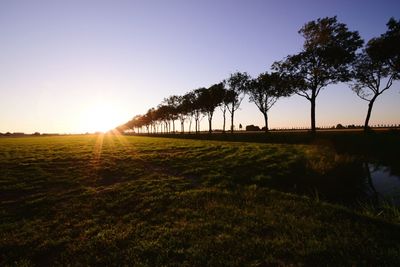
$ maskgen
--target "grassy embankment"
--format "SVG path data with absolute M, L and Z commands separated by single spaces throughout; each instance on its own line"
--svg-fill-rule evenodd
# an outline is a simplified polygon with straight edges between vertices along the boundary
M 340 195 L 342 199 L 354 197 L 346 193 L 346 188 L 332 188 L 334 179 L 347 179 L 345 174 L 349 169 L 353 175 L 361 170 L 352 155 L 338 154 L 331 145 L 289 144 L 269 144 L 139 137 L 91 136 L 73 136 L 69 137 L 0 138 L 0 265 L 102 265 L 115 265 L 134 264 L 146 266 L 165 265 L 204 266 L 209 265 L 311 265 L 398 265 L 400 256 L 400 226 L 395 216 L 385 217 L 385 213 L 363 213 L 321 201 L 332 197 L 332 192 Z M 313 185 L 320 193 L 311 198 L 292 193 L 306 193 Z

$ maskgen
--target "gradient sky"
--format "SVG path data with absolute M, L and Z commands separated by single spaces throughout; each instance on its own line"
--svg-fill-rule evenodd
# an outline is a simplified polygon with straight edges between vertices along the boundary
M 190 90 L 220 82 L 236 71 L 246 71 L 253 76 L 268 70 L 273 62 L 300 51 L 304 39 L 296 32 L 307 22 L 321 17 L 337 15 L 339 21 L 347 24 L 350 30 L 357 30 L 365 41 L 386 31 L 386 23 L 390 17 L 400 18 L 400 1 L 357 1 L 303 1 L 209 0 L 127 1 L 117 0 L 101 1 L 69 0 L 40 1 L 0 0 L 0 132 L 48 132 L 71 133 L 94 131 L 98 124 L 91 124 L 90 120 L 112 120 L 117 125 L 127 121 L 136 114 L 143 114 L 151 107 L 157 106 L 163 98 L 173 94 L 183 94 Z M 345 83 L 331 86 L 323 90 L 317 100 L 317 125 L 324 126 L 343 124 L 362 124 L 366 115 L 367 103 L 356 96 Z M 309 126 L 309 102 L 303 98 L 295 96 L 278 101 L 269 113 L 271 127 Z M 400 124 L 400 83 L 396 82 L 388 92 L 378 98 L 372 114 L 371 123 Z M 245 99 L 235 118 L 235 123 L 263 125 L 263 117 L 254 104 Z M 218 111 L 215 116 L 214 128 L 221 128 L 221 115 Z M 202 122 L 203 129 L 207 126 L 205 118 Z

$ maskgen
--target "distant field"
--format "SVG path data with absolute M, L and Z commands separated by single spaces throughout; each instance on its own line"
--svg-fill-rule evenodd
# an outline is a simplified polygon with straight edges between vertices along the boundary
M 88 265 L 191 266 L 240 266 L 329 265 L 333 266 L 354 265 L 400 265 L 400 214 L 396 208 L 379 211 L 357 208 L 356 204 L 365 196 L 354 192 L 364 180 L 351 179 L 363 173 L 360 155 L 351 153 L 359 150 L 357 146 L 371 145 L 363 151 L 362 157 L 379 156 L 377 160 L 390 158 L 397 162 L 393 150 L 398 144 L 390 145 L 391 137 L 330 137 L 324 141 L 310 140 L 306 137 L 275 137 L 267 143 L 251 143 L 231 136 L 236 142 L 129 136 L 92 135 L 47 137 L 0 138 L 0 266 L 32 266 L 55 265 L 84 266 Z

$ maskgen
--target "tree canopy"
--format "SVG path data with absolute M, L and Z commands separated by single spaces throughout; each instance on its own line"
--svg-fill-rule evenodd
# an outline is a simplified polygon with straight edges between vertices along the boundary
M 375 99 L 392 86 L 394 80 L 399 79 L 399 75 L 400 71 L 398 67 L 399 63 L 400 35 L 400 21 L 398 22 L 391 18 L 387 24 L 388 28 L 387 32 L 379 37 L 371 39 L 367 44 L 364 50 L 359 54 L 357 56 L 353 63 L 351 87 L 354 92 L 362 99 L 368 102 L 368 107 L 367 114 L 364 125 L 364 129 L 368 131 L 370 118 Z
M 240 73 L 242 72 L 237 72 L 230 75 L 230 76 L 226 81 L 227 91 L 225 95 L 225 100 L 226 106 L 228 110 L 231 115 L 231 131 L 233 134 L 234 126 L 234 113 L 239 107 L 244 97 L 244 92 L 246 91 L 246 87 L 250 78 L 250 76 L 246 72 Z
M 212 131 L 212 120 L 215 109 L 223 103 L 223 100 L 225 96 L 225 92 L 224 83 L 220 82 L 222 83 L 215 84 L 206 89 L 204 87 L 199 96 L 199 101 L 201 108 L 202 112 L 206 114 L 208 118 L 209 124 L 209 133 L 213 132 Z
M 273 106 L 280 97 L 285 96 L 289 96 L 291 93 L 291 88 L 289 83 L 278 73 L 270 73 L 266 72 L 261 74 L 255 79 L 251 79 L 246 87 L 245 91 L 249 96 L 249 100 L 254 103 L 263 115 L 265 122 L 265 131 L 268 131 L 268 114 L 269 109 Z
M 305 98 L 311 102 L 311 129 L 314 133 L 316 129 L 315 112 L 315 105 L 316 99 L 322 89 L 331 84 L 347 81 L 351 78 L 349 69 L 350 63 L 354 60 L 356 50 L 361 47 L 363 42 L 357 31 L 349 31 L 346 25 L 338 22 L 336 17 L 327 17 L 306 23 L 299 31 L 304 38 L 303 50 L 297 54 L 289 56 L 282 61 L 274 63 L 272 68 L 277 71 L 286 76 L 291 76 L 293 81 L 297 81 L 293 85 L 297 94 Z
M 398 20 L 391 18 L 386 25 L 387 25 L 387 31 L 379 37 L 371 39 L 368 44 L 366 51 L 372 60 L 376 61 L 380 61 L 385 63 L 390 66 L 393 73 L 397 73 L 398 76 L 400 72 L 400 19 Z

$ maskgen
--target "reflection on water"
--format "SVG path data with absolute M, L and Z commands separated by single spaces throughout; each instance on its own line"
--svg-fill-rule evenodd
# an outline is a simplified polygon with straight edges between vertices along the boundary
M 348 206 L 358 206 L 363 203 L 375 205 L 379 205 L 383 202 L 400 206 L 400 177 L 399 173 L 394 171 L 397 165 L 385 165 L 362 161 L 362 159 L 340 164 L 323 174 L 313 173 L 307 173 L 304 175 L 281 177 L 278 179 L 272 180 L 270 186 L 278 187 L 280 190 L 293 192 L 307 195 L 328 201 L 334 203 L 342 204 Z
M 378 165 L 376 164 L 366 163 L 367 173 L 367 179 L 369 179 L 370 187 L 371 191 L 370 192 L 371 197 L 377 197 L 389 201 L 398 206 L 400 206 L 400 176 L 396 175 L 391 172 L 391 168 L 387 166 Z

